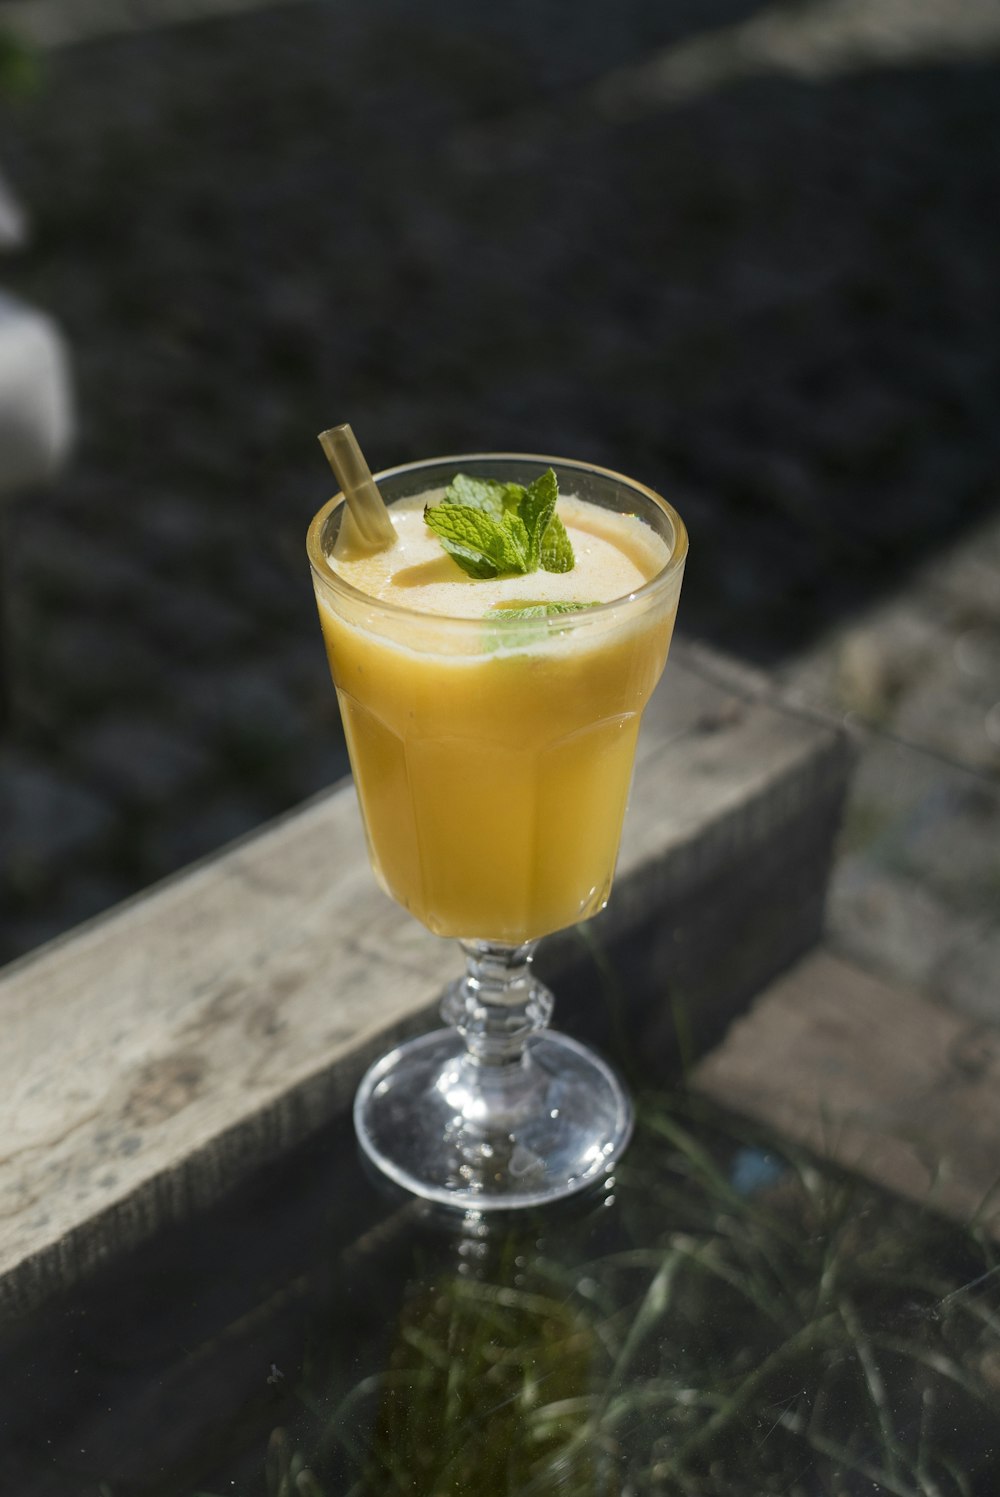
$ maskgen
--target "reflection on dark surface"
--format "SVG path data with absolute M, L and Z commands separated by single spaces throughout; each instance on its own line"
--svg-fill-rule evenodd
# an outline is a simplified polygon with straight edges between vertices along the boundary
M 151 1497 L 237 1494 L 283 1497 L 384 1494 L 663 1494 L 667 1497 L 847 1497 L 884 1492 L 906 1497 L 976 1497 L 997 1492 L 1000 1472 L 1000 1322 L 992 1245 L 788 1150 L 701 1102 L 660 1095 L 647 1099 L 636 1140 L 616 1178 L 587 1200 L 508 1220 L 450 1216 L 381 1193 L 362 1174 L 344 1130 L 267 1173 L 215 1211 L 164 1238 L 5 1339 L 1 1457 L 8 1490 L 30 1496 Z

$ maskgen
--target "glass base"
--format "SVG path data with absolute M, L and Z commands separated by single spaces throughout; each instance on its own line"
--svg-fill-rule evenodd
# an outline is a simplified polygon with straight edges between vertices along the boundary
M 354 1120 L 358 1139 L 373 1164 L 398 1185 L 425 1199 L 463 1209 L 504 1210 L 546 1204 L 584 1190 L 603 1178 L 628 1145 L 633 1123 L 630 1101 L 611 1069 L 596 1055 L 572 1039 L 550 1031 L 529 1037 L 521 1056 L 501 1064 L 490 1064 L 469 1053 L 459 1032 L 447 1028 L 407 1042 L 380 1059 L 365 1075 L 354 1102 Z

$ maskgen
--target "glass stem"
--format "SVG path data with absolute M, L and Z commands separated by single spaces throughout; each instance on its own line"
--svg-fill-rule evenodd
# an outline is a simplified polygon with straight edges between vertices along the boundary
M 467 973 L 450 987 L 442 1000 L 441 1015 L 446 1023 L 457 1027 L 465 1042 L 470 1061 L 488 1067 L 520 1065 L 528 1038 L 548 1026 L 553 1007 L 552 995 L 530 970 L 537 941 L 514 946 L 482 941 L 461 942 L 466 959 Z

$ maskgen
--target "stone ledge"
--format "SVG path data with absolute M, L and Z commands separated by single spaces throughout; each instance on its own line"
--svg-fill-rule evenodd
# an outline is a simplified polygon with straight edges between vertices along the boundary
M 717 1102 L 756 1119 L 839 1166 L 965 1224 L 973 1220 L 1000 1241 L 1000 1202 L 997 1198 L 1000 1151 L 1000 1030 L 933 1004 L 915 990 L 884 981 L 833 950 L 819 948 L 776 981 L 733 1026 L 722 1045 L 701 1062 L 693 1074 L 694 1086 Z
M 396 1037 L 431 1024 L 440 989 L 459 970 L 454 946 L 431 937 L 376 889 L 369 870 L 353 790 L 346 784 L 114 912 L 12 965 L 0 978 L 6 1041 L 0 1063 L 0 1124 L 6 1148 L 0 1163 L 0 1313 L 17 1313 L 222 1192 L 233 1182 L 343 1113 L 364 1066 Z M 614 900 L 594 926 L 609 950 L 649 952 L 627 976 L 636 997 L 635 1019 L 668 1063 L 673 1037 L 655 1023 L 665 971 L 679 969 L 691 1002 L 705 1006 L 715 1030 L 818 935 L 831 843 L 851 757 L 843 734 L 826 722 L 789 711 L 768 695 L 764 680 L 694 646 L 677 643 L 663 684 L 646 714 Z M 552 941 L 545 975 L 570 967 L 574 944 L 569 936 Z M 556 1017 L 575 1031 L 579 1005 L 575 991 Z

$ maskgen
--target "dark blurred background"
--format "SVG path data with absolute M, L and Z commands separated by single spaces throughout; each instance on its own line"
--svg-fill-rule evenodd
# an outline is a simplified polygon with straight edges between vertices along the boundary
M 668 494 L 692 531 L 682 629 L 773 668 L 892 588 L 998 506 L 1000 301 L 997 224 L 1000 181 L 1000 7 L 991 0 L 789 0 L 579 0 L 572 6 L 478 0 L 348 0 L 112 6 L 104 0 L 39 0 L 0 8 L 31 42 L 0 100 L 0 167 L 32 217 L 29 243 L 0 262 L 0 285 L 55 316 L 71 349 L 80 430 L 71 462 L 52 484 L 4 505 L 9 717 L 0 735 L 0 960 L 12 957 L 321 789 L 347 767 L 305 567 L 303 531 L 331 487 L 315 433 L 350 419 L 375 468 L 432 454 L 498 448 L 577 456 L 621 468 Z

